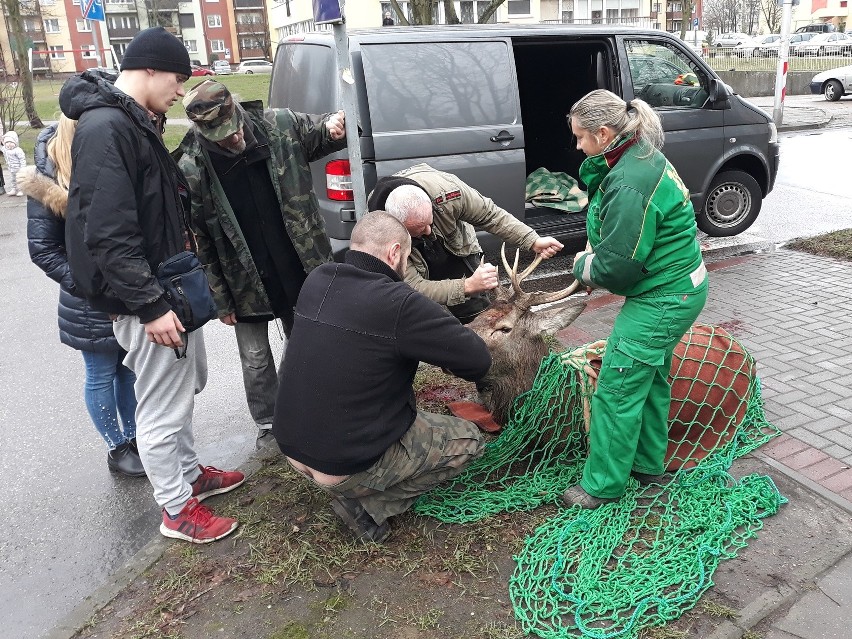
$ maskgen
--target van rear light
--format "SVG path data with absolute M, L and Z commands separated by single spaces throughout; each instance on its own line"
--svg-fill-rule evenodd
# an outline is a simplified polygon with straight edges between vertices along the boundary
M 349 160 L 334 160 L 326 163 L 326 174 L 327 196 L 330 200 L 343 201 L 354 201 L 354 194 L 352 187 L 351 173 Z

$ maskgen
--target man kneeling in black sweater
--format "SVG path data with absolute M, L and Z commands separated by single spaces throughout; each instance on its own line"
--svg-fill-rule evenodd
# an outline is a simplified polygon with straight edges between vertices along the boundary
M 420 360 L 439 366 L 468 381 L 484 379 L 492 360 L 483 341 L 440 306 L 404 283 L 404 271 L 411 248 L 411 238 L 403 225 L 385 212 L 376 211 L 367 214 L 354 226 L 345 263 L 324 264 L 311 271 L 300 292 L 277 399 L 273 431 L 280 448 L 294 468 L 333 495 L 332 509 L 359 538 L 382 543 L 391 532 L 386 520 L 409 509 L 418 496 L 456 475 L 484 449 L 480 433 L 475 424 L 458 418 L 417 411 L 412 383 Z

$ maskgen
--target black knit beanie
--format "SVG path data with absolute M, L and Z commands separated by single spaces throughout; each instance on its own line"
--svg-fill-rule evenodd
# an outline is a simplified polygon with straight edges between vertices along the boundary
M 191 71 L 189 52 L 181 41 L 162 27 L 152 27 L 139 32 L 128 45 L 123 56 L 120 67 L 121 71 L 132 69 L 151 69 L 177 73 L 190 77 Z

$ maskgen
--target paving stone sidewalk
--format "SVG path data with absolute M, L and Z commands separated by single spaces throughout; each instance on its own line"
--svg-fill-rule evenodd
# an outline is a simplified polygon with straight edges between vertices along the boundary
M 730 258 L 707 264 L 711 273 L 709 300 L 698 321 L 724 327 L 743 342 L 756 358 L 768 419 L 784 433 L 761 449 L 757 456 L 798 482 L 852 514 L 852 325 L 852 263 L 781 249 L 769 253 Z M 764 639 L 848 639 L 852 634 L 852 559 L 848 556 L 815 581 L 815 589 L 791 597 L 787 609 L 779 609 Z M 621 298 L 607 295 L 592 298 L 586 311 L 560 337 L 581 344 L 608 335 L 621 304 Z M 744 633 L 742 626 L 731 625 L 713 634 L 713 639 L 739 639 Z

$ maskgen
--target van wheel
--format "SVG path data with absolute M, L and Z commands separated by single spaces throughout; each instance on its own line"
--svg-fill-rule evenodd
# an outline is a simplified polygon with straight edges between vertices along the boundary
M 826 83 L 823 91 L 825 99 L 828 101 L 838 101 L 843 94 L 843 89 L 840 83 L 836 80 L 831 80 Z
M 756 180 L 750 174 L 737 170 L 720 172 L 712 181 L 703 209 L 697 216 L 697 226 L 710 236 L 723 237 L 737 235 L 750 227 L 758 216 L 762 203 L 762 193 Z

